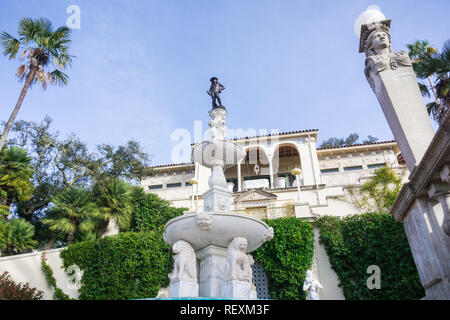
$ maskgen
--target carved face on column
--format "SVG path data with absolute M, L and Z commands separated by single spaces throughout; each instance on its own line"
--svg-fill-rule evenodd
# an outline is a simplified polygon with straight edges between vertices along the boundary
M 369 50 L 372 50 L 375 55 L 376 55 L 380 54 L 385 52 L 383 51 L 391 52 L 390 48 L 391 44 L 390 43 L 390 38 L 386 31 L 380 30 L 378 30 L 371 33 L 368 38 L 368 46 Z

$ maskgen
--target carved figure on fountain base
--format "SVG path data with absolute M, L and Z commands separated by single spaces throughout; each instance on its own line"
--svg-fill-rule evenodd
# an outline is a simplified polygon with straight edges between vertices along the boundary
M 173 271 L 171 278 L 170 291 L 171 297 L 198 297 L 197 268 L 197 262 L 195 253 L 191 245 L 187 242 L 183 240 L 179 240 L 173 244 L 172 250 L 175 255 Z

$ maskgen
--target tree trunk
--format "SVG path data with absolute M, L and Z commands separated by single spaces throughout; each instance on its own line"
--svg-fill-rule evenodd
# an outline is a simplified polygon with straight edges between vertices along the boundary
M 73 242 L 74 236 L 75 231 L 69 231 L 67 238 L 67 245 L 71 244 Z
M 8 121 L 0 138 L 0 150 L 2 149 L 5 143 L 10 130 L 24 99 L 26 95 L 28 89 L 34 79 L 37 72 L 37 68 L 32 68 L 27 76 L 27 78 L 15 107 Z
M 102 222 L 102 223 L 99 229 L 98 234 L 99 238 L 102 238 L 105 233 L 106 233 L 109 221 L 105 222 Z
M 56 237 L 52 237 L 48 242 L 45 248 L 44 249 L 44 250 L 48 250 L 52 248 L 54 241 L 55 243 Z

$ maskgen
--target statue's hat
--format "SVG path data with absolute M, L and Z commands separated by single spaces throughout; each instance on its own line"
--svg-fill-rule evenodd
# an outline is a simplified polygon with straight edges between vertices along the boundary
M 212 77 L 210 80 L 210 82 L 213 82 L 213 80 L 218 80 L 218 78 L 216 77 Z
M 380 30 L 386 32 L 390 39 L 390 29 L 391 19 L 386 19 L 388 20 L 384 20 L 370 23 L 361 25 L 360 39 L 359 52 L 361 53 L 366 51 L 368 45 L 367 41 L 369 37 L 369 36 L 372 32 Z

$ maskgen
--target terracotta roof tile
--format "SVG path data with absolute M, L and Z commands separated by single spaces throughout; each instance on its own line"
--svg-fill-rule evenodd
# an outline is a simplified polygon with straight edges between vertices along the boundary
M 327 150 L 344 148 L 360 146 L 371 145 L 383 144 L 390 143 L 394 143 L 397 141 L 395 140 L 391 140 L 387 141 L 383 141 L 370 143 L 365 143 L 357 144 L 347 145 L 332 147 L 317 148 L 316 150 Z

